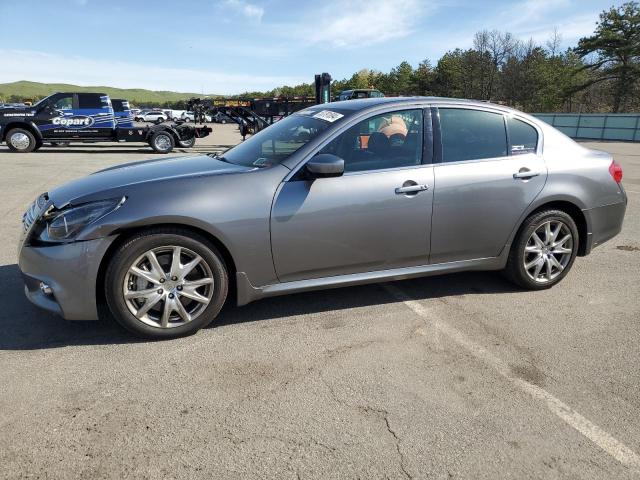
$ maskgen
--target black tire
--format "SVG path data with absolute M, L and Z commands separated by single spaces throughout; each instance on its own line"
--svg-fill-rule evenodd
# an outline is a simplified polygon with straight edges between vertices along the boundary
M 196 140 L 195 136 L 190 139 L 186 140 L 180 140 L 178 143 L 180 147 L 185 148 L 191 148 L 195 145 L 196 141 Z
M 149 143 L 153 150 L 158 153 L 168 153 L 172 151 L 175 145 L 175 141 L 172 134 L 168 131 L 164 130 L 160 130 L 152 134 Z
M 580 239 L 577 227 L 572 217 L 562 210 L 548 209 L 531 215 L 525 220 L 516 237 L 510 251 L 505 272 L 506 276 L 513 282 L 525 289 L 532 290 L 541 290 L 549 288 L 560 282 L 569 272 L 575 260 L 578 250 Z M 558 261 L 558 255 L 545 249 L 543 254 L 527 252 L 525 250 L 534 232 L 544 226 L 548 222 L 560 222 L 566 226 L 565 232 L 571 234 L 571 253 L 560 257 L 559 263 L 566 262 L 558 275 L 551 274 L 550 278 L 542 278 L 537 281 L 528 274 L 525 265 L 525 256 L 529 262 L 540 258 L 546 272 L 546 264 L 543 255 L 552 256 Z M 543 271 L 542 276 L 548 276 Z
M 12 128 L 7 134 L 5 140 L 10 151 L 18 153 L 28 153 L 34 151 L 37 147 L 38 142 L 32 132 L 26 129 L 18 128 Z M 26 143 L 24 147 L 20 146 L 17 146 L 12 143 L 12 137 L 18 135 L 22 136 L 22 135 L 26 136 L 28 142 Z M 24 137 L 21 137 L 22 140 Z
M 185 117 L 184 119 L 184 123 L 185 122 L 187 123 L 191 121 L 189 117 Z
M 142 118 L 138 117 L 135 117 L 134 120 L 136 122 L 141 122 L 143 121 Z
M 164 122 L 164 119 L 161 117 L 159 117 L 156 121 L 155 123 L 158 124 L 160 124 Z
M 226 299 L 228 291 L 228 274 L 224 261 L 214 245 L 201 235 L 178 228 L 165 228 L 161 229 L 152 229 L 135 235 L 124 242 L 115 252 L 109 262 L 105 276 L 105 297 L 109 308 L 115 320 L 126 329 L 137 336 L 150 339 L 168 339 L 191 335 L 212 322 L 220 311 Z M 214 284 L 211 298 L 205 309 L 191 321 L 171 328 L 165 328 L 150 325 L 140 320 L 131 312 L 124 299 L 124 282 L 130 266 L 147 251 L 165 246 L 179 246 L 194 252 L 201 257 L 211 271 Z

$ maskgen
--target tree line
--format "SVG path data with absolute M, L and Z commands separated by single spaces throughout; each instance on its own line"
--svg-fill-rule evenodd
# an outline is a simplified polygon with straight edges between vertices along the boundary
M 444 54 L 434 66 L 428 59 L 421 62 L 414 68 L 409 62 L 404 61 L 387 73 L 369 69 L 360 70 L 350 77 L 332 82 L 332 89 L 335 94 L 347 89 L 376 88 L 388 95 L 428 95 L 493 101 L 531 112 L 627 112 L 640 110 L 640 5 L 633 0 L 601 12 L 593 35 L 580 39 L 576 47 L 561 52 L 562 34 L 557 29 L 543 45 L 530 40 L 522 41 L 507 32 L 482 30 L 475 35 L 472 48 L 466 49 L 457 48 Z M 238 97 L 285 96 L 314 96 L 314 86 L 310 83 L 293 86 L 283 86 L 267 92 L 247 92 Z

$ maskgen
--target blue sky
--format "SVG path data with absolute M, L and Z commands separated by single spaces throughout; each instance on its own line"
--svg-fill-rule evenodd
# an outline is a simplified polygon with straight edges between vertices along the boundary
M 365 67 L 386 71 L 405 59 L 414 65 L 428 57 L 434 64 L 445 51 L 457 47 L 471 47 L 474 32 L 483 29 L 508 30 L 521 39 L 531 38 L 543 44 L 556 26 L 560 32 L 565 46 L 574 45 L 577 39 L 592 32 L 600 12 L 622 1 L 600 0 L 328 0 L 321 1 L 293 0 L 130 0 L 0 0 L 0 82 L 26 80 L 208 93 L 231 94 L 249 90 L 266 90 L 281 85 L 312 81 L 314 73 L 328 71 L 336 78 L 343 78 Z

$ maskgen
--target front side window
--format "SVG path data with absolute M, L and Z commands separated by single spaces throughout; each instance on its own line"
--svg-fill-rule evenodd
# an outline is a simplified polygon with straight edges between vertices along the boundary
M 351 172 L 373 170 L 419 165 L 422 161 L 423 113 L 421 109 L 392 112 L 381 114 L 362 121 L 341 134 L 324 147 L 320 153 L 330 153 L 343 159 L 345 163 L 345 172 Z
M 241 143 L 224 153 L 221 158 L 231 163 L 251 167 L 267 167 L 280 163 L 328 128 L 333 123 L 317 118 L 310 117 L 305 114 L 294 114 L 279 121 L 254 135 L 246 141 Z
M 52 105 L 54 109 L 72 109 L 73 107 L 73 94 L 71 94 L 60 97 L 54 101 L 53 105 Z
M 503 157 L 507 155 L 507 140 L 504 119 L 502 114 L 478 110 L 454 108 L 440 108 L 439 112 L 442 142 L 442 152 L 443 162 L 453 162 Z
M 531 153 L 535 153 L 537 148 L 538 136 L 537 130 L 529 124 L 514 118 L 508 118 L 509 137 L 511 149 L 511 154 L 515 155 Z

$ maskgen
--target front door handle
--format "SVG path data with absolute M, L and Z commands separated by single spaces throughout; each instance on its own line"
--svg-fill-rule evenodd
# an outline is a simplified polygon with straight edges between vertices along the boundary
M 535 177 L 540 175 L 540 172 L 538 172 L 532 171 L 526 168 L 521 168 L 518 172 L 513 174 L 513 178 L 516 179 L 527 179 Z
M 428 190 L 428 185 L 424 184 L 413 184 L 415 185 L 410 185 L 396 188 L 395 191 L 396 194 L 400 194 L 417 193 L 423 191 Z

